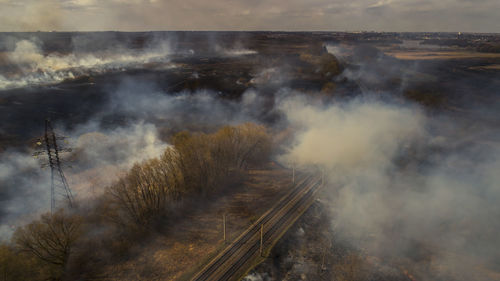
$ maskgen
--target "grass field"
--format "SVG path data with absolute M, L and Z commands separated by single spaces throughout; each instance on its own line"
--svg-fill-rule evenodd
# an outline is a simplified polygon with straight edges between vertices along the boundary
M 455 59 L 461 59 L 484 58 L 500 58 L 500 53 L 485 53 L 462 51 L 452 51 L 448 50 L 444 51 L 434 51 L 436 50 L 428 51 L 420 51 L 422 50 L 414 51 L 407 51 L 409 50 L 402 51 L 398 51 L 393 50 L 385 52 L 387 55 L 392 56 L 398 59 L 403 60 L 432 60 Z
M 222 215 L 227 213 L 227 230 L 228 242 L 235 238 L 258 218 L 289 190 L 291 179 L 290 171 L 271 165 L 265 169 L 259 170 L 251 170 L 249 176 L 242 186 L 237 186 L 212 202 L 207 202 L 187 214 L 165 234 L 154 237 L 146 247 L 141 248 L 140 252 L 126 262 L 107 268 L 105 280 L 182 280 L 186 279 L 204 264 L 209 261 L 209 258 L 224 248 L 222 225 Z M 107 279 L 106 276 L 113 276 Z

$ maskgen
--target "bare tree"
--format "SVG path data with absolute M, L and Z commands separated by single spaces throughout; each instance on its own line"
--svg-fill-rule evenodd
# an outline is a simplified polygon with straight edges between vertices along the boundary
M 45 214 L 41 216 L 40 220 L 35 221 L 23 227 L 17 229 L 13 237 L 13 240 L 20 250 L 29 254 L 44 262 L 57 266 L 63 271 L 66 265 L 71 252 L 72 247 L 79 237 L 81 233 L 81 220 L 78 216 L 66 214 L 61 210 L 52 214 Z
M 173 147 L 169 147 L 160 158 L 152 159 L 135 165 L 127 174 L 108 189 L 114 200 L 115 206 L 130 219 L 140 225 L 146 225 L 156 218 L 166 215 L 170 204 L 182 198 L 187 194 L 193 194 L 197 193 L 206 194 L 220 188 L 231 173 L 239 173 L 245 169 L 249 163 L 263 162 L 269 154 L 271 140 L 264 127 L 250 123 L 237 126 L 227 126 L 212 134 L 180 132 L 172 138 Z
M 142 225 L 147 224 L 156 217 L 167 214 L 169 203 L 178 199 L 184 188 L 183 179 L 178 161 L 178 155 L 172 148 L 168 148 L 160 158 L 151 159 L 140 164 L 135 164 L 125 177 L 118 180 L 109 190 L 115 201 L 128 217 L 137 223 Z

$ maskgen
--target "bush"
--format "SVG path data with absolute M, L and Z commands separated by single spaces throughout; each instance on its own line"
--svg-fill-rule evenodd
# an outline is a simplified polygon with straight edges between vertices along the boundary
M 130 220 L 138 224 L 149 224 L 153 218 L 166 214 L 170 202 L 178 199 L 184 188 L 183 177 L 179 168 L 179 159 L 178 155 L 172 148 L 168 148 L 159 159 L 152 159 L 140 164 L 135 164 L 125 177 L 118 180 L 109 190 L 117 205 Z
M 53 268 L 52 279 L 59 279 L 63 274 L 73 246 L 81 234 L 81 217 L 66 214 L 61 210 L 53 214 L 45 214 L 41 216 L 40 220 L 35 221 L 23 227 L 17 229 L 13 236 L 13 241 L 20 251 L 44 263 Z
M 129 220 L 138 225 L 147 225 L 154 221 L 167 215 L 169 206 L 187 196 L 197 194 L 205 195 L 219 189 L 225 185 L 230 177 L 240 174 L 247 169 L 249 165 L 257 165 L 267 160 L 271 149 L 271 139 L 266 131 L 265 127 L 250 123 L 237 126 L 225 126 L 213 134 L 181 132 L 172 137 L 171 141 L 174 146 L 168 148 L 160 158 L 149 160 L 135 166 L 122 178 L 109 188 L 109 192 L 112 196 L 116 208 Z
M 213 134 L 191 134 L 183 131 L 172 138 L 172 142 L 180 157 L 181 168 L 188 190 L 206 193 L 214 191 L 223 185 L 226 178 L 231 175 L 236 175 L 247 169 L 249 165 L 257 165 L 267 160 L 271 149 L 271 140 L 264 127 L 251 123 L 247 123 L 237 126 L 225 126 Z
M 336 57 L 334 55 L 327 53 L 328 54 L 323 54 L 320 59 L 320 73 L 326 77 L 329 78 L 339 75 L 342 71 L 340 64 Z
M 4 244 L 5 245 L 0 245 L 0 275 L 1 280 L 9 281 L 22 280 L 42 280 L 36 278 L 37 270 L 39 267 L 34 260 L 30 258 L 30 257 L 18 252 L 14 248 Z

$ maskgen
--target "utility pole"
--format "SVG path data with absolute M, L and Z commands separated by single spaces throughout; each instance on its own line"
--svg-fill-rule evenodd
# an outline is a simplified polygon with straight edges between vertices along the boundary
M 292 163 L 292 183 L 295 184 L 295 163 Z
M 325 185 L 324 184 L 324 168 L 321 168 L 321 186 Z
M 264 228 L 264 224 L 261 224 L 260 233 L 260 255 L 262 258 L 263 254 L 263 236 Z
M 332 245 L 331 240 L 328 247 L 324 247 L 324 253 L 323 251 L 322 261 L 320 269 L 319 274 L 322 274 L 325 270 L 326 272 L 327 268 L 325 264 L 326 255 L 327 251 L 329 251 L 331 249 Z
M 321 271 L 325 271 L 326 270 L 325 263 L 325 258 L 327 249 L 325 247 L 325 250 L 324 250 L 322 258 Z
M 224 212 L 223 217 L 223 235 L 224 243 L 228 242 L 227 241 L 226 232 L 226 215 Z

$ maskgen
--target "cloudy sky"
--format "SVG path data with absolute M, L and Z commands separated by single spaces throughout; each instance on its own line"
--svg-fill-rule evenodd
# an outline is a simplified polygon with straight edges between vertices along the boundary
M 128 31 L 149 30 L 317 30 L 346 31 L 364 30 L 387 31 L 459 31 L 482 32 L 500 32 L 500 0 L 494 0 L 0 0 L 0 31 L 66 30 L 71 31 L 118 30 Z

